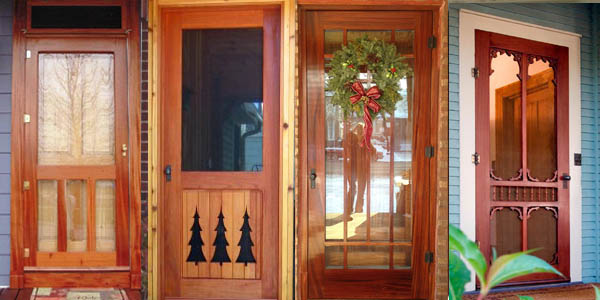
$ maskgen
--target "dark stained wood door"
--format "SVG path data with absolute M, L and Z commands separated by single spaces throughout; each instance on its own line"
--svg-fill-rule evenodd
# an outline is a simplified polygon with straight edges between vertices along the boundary
M 279 232 L 278 174 L 279 170 L 279 119 L 280 9 L 258 7 L 218 8 L 164 9 L 162 15 L 161 98 L 161 167 L 164 172 L 161 185 L 163 195 L 159 207 L 159 284 L 160 298 L 243 299 L 276 299 L 278 294 Z
M 569 181 L 568 112 L 569 108 L 568 89 L 568 48 L 504 35 L 476 30 L 476 65 L 480 73 L 476 79 L 476 148 L 480 161 L 476 168 L 476 208 L 477 214 L 476 233 L 483 255 L 491 261 L 493 249 L 499 255 L 540 248 L 532 254 L 545 260 L 564 274 L 566 278 L 551 274 L 538 274 L 519 278 L 509 284 L 557 281 L 569 281 Z
M 428 12 L 401 12 L 307 11 L 305 21 L 306 94 L 307 104 L 307 169 L 315 184 L 308 181 L 307 245 L 308 251 L 308 299 L 355 298 L 415 299 L 428 297 L 427 272 L 431 271 L 425 258 L 429 239 L 433 237 L 429 223 L 429 171 L 430 159 L 424 155 L 430 139 L 430 84 L 432 51 L 428 47 L 427 42 L 432 33 L 432 14 Z M 363 130 L 362 119 L 354 116 L 344 119 L 342 111 L 330 103 L 331 93 L 326 88 L 328 66 L 334 52 L 350 41 L 366 35 L 394 44 L 408 66 L 413 70 L 412 74 L 400 79 L 398 91 L 402 96 L 393 115 L 383 114 L 374 119 L 373 152 L 359 146 Z M 368 74 L 364 73 L 364 83 L 368 85 Z
M 23 187 L 25 198 L 24 210 L 26 227 L 24 242 L 26 267 L 83 268 L 129 266 L 129 242 L 128 129 L 126 50 L 126 40 L 114 38 L 40 38 L 27 40 L 28 57 L 26 64 L 26 106 L 25 125 L 26 147 L 25 180 Z M 52 285 L 53 278 L 46 278 L 47 285 Z

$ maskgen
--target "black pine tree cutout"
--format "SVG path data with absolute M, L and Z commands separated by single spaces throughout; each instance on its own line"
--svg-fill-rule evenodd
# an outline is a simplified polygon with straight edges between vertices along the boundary
M 217 231 L 217 235 L 214 241 L 213 246 L 215 246 L 215 251 L 211 262 L 218 262 L 221 266 L 225 262 L 231 262 L 231 261 L 227 252 L 227 248 L 226 247 L 230 245 L 227 240 L 225 235 L 226 229 L 223 221 L 224 217 L 221 209 L 219 216 L 218 215 L 219 221 L 217 226 L 214 231 Z
M 202 247 L 204 244 L 200 233 L 202 229 L 199 223 L 199 215 L 196 207 L 195 213 L 193 217 L 194 218 L 194 222 L 190 230 L 192 234 L 188 244 L 191 248 L 188 257 L 186 261 L 189 262 L 194 262 L 196 266 L 200 262 L 206 262 L 206 259 L 202 250 Z
M 250 232 L 252 232 L 249 222 L 249 217 L 246 209 L 244 217 L 244 221 L 243 225 L 240 230 L 242 233 L 241 237 L 239 241 L 238 246 L 240 246 L 240 252 L 236 262 L 243 263 L 247 266 L 248 263 L 257 263 L 251 249 L 254 245 L 254 244 L 251 238 Z

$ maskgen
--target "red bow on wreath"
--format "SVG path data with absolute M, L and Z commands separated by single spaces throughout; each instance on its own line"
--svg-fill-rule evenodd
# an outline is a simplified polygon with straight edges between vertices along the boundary
M 361 147 L 366 146 L 370 151 L 370 141 L 373 129 L 372 123 L 372 119 L 370 115 L 369 109 L 376 113 L 382 108 L 375 100 L 381 97 L 381 93 L 377 86 L 374 86 L 365 91 L 360 81 L 355 81 L 351 86 L 352 90 L 358 93 L 350 97 L 351 104 L 355 104 L 359 101 L 364 101 L 364 115 L 363 117 L 366 127 L 363 140 L 361 143 Z

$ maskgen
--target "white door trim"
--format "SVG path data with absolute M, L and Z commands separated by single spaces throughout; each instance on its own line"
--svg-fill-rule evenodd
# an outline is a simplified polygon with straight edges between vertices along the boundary
M 572 158 L 575 153 L 581 153 L 581 122 L 580 45 L 581 35 L 569 32 L 522 22 L 485 14 L 468 10 L 461 9 L 459 13 L 459 102 L 460 110 L 459 134 L 460 142 L 460 227 L 470 239 L 474 240 L 476 235 L 475 224 L 476 217 L 475 200 L 475 166 L 471 161 L 471 154 L 475 152 L 475 81 L 471 74 L 471 68 L 475 66 L 475 30 L 477 29 L 568 47 L 569 51 L 569 170 L 572 179 L 570 185 L 570 269 L 571 281 L 582 281 L 582 260 L 581 209 L 582 205 L 581 194 L 581 167 L 575 167 Z M 472 278 L 467 286 L 467 290 L 475 290 L 474 272 Z

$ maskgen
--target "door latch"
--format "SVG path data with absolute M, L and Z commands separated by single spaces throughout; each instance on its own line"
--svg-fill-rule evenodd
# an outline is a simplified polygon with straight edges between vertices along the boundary
M 167 165 L 164 170 L 164 173 L 166 177 L 166 181 L 169 182 L 171 181 L 172 177 L 172 170 L 171 165 Z
M 560 178 L 563 182 L 563 189 L 567 189 L 568 187 L 568 181 L 572 180 L 571 179 L 571 176 L 569 174 L 565 173 L 564 172 Z
M 122 144 L 122 155 L 123 157 L 127 156 L 127 154 L 128 148 L 126 144 Z
M 480 165 L 480 154 L 476 152 L 473 154 L 472 155 L 472 163 L 477 166 L 479 163 Z
M 316 187 L 316 180 L 317 176 L 316 171 L 313 167 L 311 170 L 310 177 L 311 185 L 311 189 L 315 189 Z

